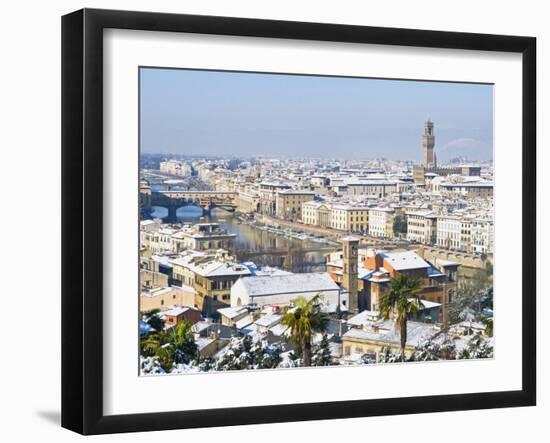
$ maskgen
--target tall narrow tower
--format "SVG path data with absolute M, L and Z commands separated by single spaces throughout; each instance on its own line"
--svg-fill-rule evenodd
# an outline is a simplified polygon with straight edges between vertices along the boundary
M 358 312 L 358 254 L 359 238 L 351 236 L 346 236 L 341 239 L 343 244 L 343 275 L 342 284 L 349 294 L 349 304 L 348 308 L 350 312 Z
M 428 168 L 436 166 L 435 162 L 434 153 L 435 140 L 433 128 L 434 129 L 433 121 L 432 123 L 429 119 L 424 125 L 424 132 L 422 140 L 423 152 L 423 163 L 424 167 Z

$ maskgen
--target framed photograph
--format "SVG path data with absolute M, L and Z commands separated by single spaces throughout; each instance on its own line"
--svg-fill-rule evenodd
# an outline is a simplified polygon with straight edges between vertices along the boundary
M 62 426 L 83 434 L 93 434 L 536 405 L 536 176 L 535 38 L 219 17 L 84 9 L 62 17 L 62 169 L 63 175 Z

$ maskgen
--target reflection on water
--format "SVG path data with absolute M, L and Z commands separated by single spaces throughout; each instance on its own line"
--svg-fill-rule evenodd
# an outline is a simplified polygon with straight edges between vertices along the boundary
M 321 244 L 308 240 L 300 240 L 274 234 L 240 222 L 233 213 L 218 209 L 212 210 L 210 215 L 203 216 L 202 208 L 192 206 L 187 206 L 178 209 L 176 213 L 178 220 L 183 223 L 215 222 L 220 223 L 221 227 L 231 233 L 236 234 L 233 253 L 242 261 L 249 260 L 259 265 L 279 266 L 294 272 L 310 272 L 326 270 L 324 256 L 326 251 L 307 252 L 303 250 L 319 249 Z M 167 209 L 160 207 L 153 207 L 151 216 L 161 218 L 168 216 Z M 273 250 L 290 252 L 286 254 L 269 254 Z

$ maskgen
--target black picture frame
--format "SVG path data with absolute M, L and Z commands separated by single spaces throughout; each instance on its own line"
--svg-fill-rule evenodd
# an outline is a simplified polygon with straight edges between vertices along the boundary
M 536 38 L 526 37 L 416 30 L 192 15 L 83 9 L 64 16 L 62 20 L 62 426 L 83 434 L 94 434 L 296 421 L 524 406 L 536 404 L 536 220 Z M 522 278 L 522 390 L 513 391 L 299 404 L 293 404 L 106 416 L 103 412 L 102 274 L 103 258 L 102 238 L 103 148 L 103 88 L 103 30 L 109 28 L 308 40 L 509 52 L 522 54 L 523 75 L 522 120 L 522 183 L 523 187 L 522 214 L 522 275 L 530 278 Z

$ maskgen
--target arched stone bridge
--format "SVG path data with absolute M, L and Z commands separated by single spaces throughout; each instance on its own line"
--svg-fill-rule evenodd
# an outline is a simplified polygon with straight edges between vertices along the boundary
M 148 209 L 153 206 L 160 206 L 168 209 L 168 217 L 164 220 L 168 222 L 173 222 L 177 221 L 176 210 L 182 206 L 194 205 L 201 207 L 204 213 L 209 213 L 211 209 L 218 207 L 230 211 L 234 211 L 236 207 L 237 192 L 211 191 L 151 191 L 149 200 Z

